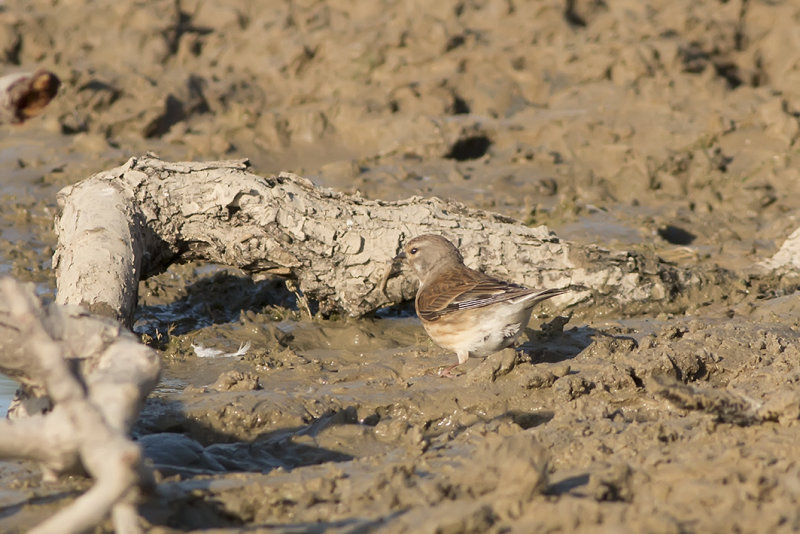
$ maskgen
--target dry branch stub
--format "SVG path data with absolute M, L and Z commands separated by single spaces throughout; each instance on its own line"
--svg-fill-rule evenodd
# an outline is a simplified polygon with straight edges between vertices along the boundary
M 246 160 L 172 163 L 152 157 L 133 158 L 120 167 L 97 174 L 58 193 L 61 211 L 56 224 L 58 244 L 54 257 L 59 303 L 84 305 L 94 312 L 112 316 L 130 324 L 139 279 L 164 270 L 170 263 L 199 260 L 234 266 L 257 278 L 275 274 L 295 279 L 304 297 L 318 301 L 321 314 L 338 312 L 358 317 L 390 304 L 413 298 L 416 284 L 408 273 L 400 273 L 381 292 L 381 281 L 388 265 L 406 239 L 425 233 L 439 233 L 454 241 L 463 252 L 467 264 L 497 276 L 533 287 L 561 287 L 576 283 L 589 287 L 595 302 L 618 307 L 669 304 L 686 287 L 705 283 L 650 256 L 576 245 L 560 240 L 546 227 L 528 227 L 507 217 L 434 198 L 415 197 L 393 202 L 366 199 L 315 186 L 310 180 L 287 172 L 266 178 L 249 173 Z M 590 291 L 561 297 L 561 305 L 588 299 Z

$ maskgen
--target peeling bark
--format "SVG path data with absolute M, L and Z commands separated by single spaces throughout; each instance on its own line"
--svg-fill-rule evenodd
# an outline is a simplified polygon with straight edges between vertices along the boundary
M 704 283 L 650 256 L 578 246 L 560 240 L 544 226 L 530 228 L 506 217 L 434 198 L 415 197 L 397 202 L 372 201 L 314 186 L 308 179 L 289 173 L 264 178 L 247 172 L 247 161 L 169 163 L 152 157 L 133 158 L 119 168 L 99 173 L 59 193 L 61 212 L 56 225 L 59 240 L 54 259 L 58 283 L 58 303 L 83 305 L 97 313 L 111 316 L 129 324 L 135 306 L 138 281 L 178 261 L 201 260 L 238 267 L 256 278 L 276 274 L 295 279 L 304 297 L 318 301 L 321 313 L 341 312 L 357 317 L 387 305 L 414 298 L 415 282 L 404 273 L 390 280 L 383 292 L 381 282 L 389 264 L 405 240 L 423 233 L 440 233 L 453 240 L 462 251 L 468 265 L 532 287 L 563 286 L 578 283 L 591 288 L 595 303 L 615 307 L 669 304 L 686 286 Z M 586 291 L 572 300 L 588 298 Z

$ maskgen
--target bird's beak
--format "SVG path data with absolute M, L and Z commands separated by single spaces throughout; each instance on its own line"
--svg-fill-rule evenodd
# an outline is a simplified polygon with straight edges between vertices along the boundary
M 398 254 L 394 258 L 392 261 L 393 264 L 395 264 L 406 259 L 406 255 L 404 251 L 403 251 Z

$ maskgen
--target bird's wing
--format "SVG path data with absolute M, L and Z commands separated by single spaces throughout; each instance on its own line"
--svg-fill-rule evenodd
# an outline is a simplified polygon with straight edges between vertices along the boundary
M 519 299 L 531 300 L 530 306 L 548 298 L 564 293 L 566 289 L 541 290 L 528 288 L 493 278 L 474 270 L 457 270 L 438 277 L 435 283 L 422 289 L 417 298 L 417 311 L 422 320 L 433 321 L 444 315 L 459 310 L 483 307 L 498 302 Z

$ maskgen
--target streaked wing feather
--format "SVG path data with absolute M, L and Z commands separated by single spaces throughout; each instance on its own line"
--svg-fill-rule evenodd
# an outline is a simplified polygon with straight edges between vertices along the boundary
M 507 300 L 517 296 L 521 296 L 532 291 L 521 286 L 493 279 L 489 279 L 476 283 L 473 287 L 466 289 L 457 297 L 451 302 L 450 307 L 458 309 L 466 309 L 484 306 L 492 303 Z
M 434 320 L 445 313 L 458 309 L 457 303 L 466 291 L 470 290 L 481 281 L 480 273 L 472 271 L 459 271 L 455 273 L 447 273 L 437 280 L 435 288 L 426 288 L 420 292 L 417 298 L 417 307 L 419 315 L 427 320 Z
M 454 273 L 450 276 L 444 276 L 437 282 L 435 292 L 429 288 L 421 292 L 417 300 L 417 311 L 421 318 L 428 321 L 433 321 L 444 315 L 459 310 L 483 307 L 494 303 L 535 294 L 540 294 L 540 298 L 535 298 L 530 302 L 531 306 L 543 300 L 564 293 L 568 289 L 555 289 L 547 290 L 529 289 L 519 285 L 502 281 L 472 270 Z

